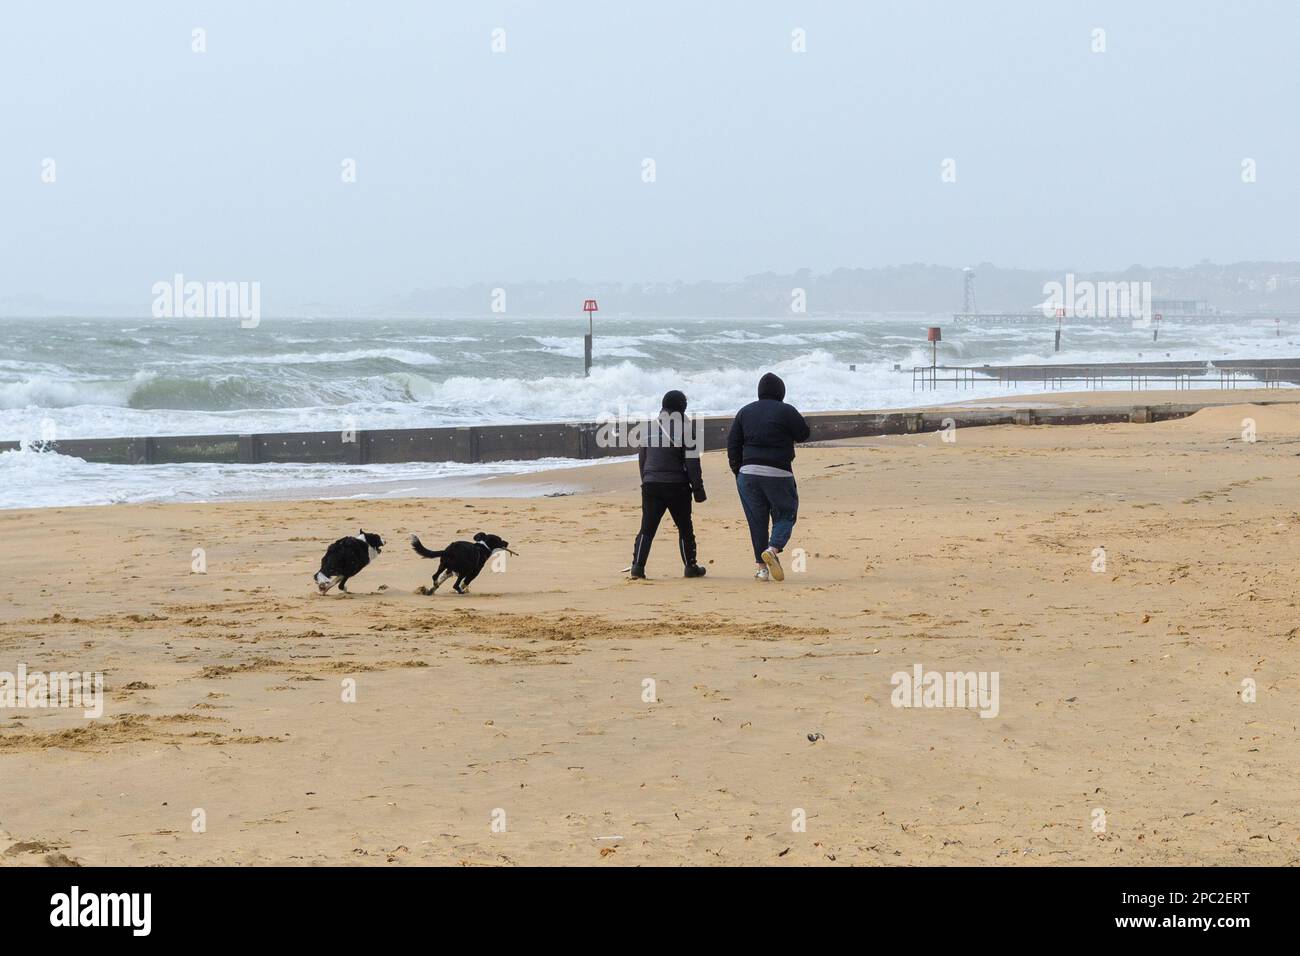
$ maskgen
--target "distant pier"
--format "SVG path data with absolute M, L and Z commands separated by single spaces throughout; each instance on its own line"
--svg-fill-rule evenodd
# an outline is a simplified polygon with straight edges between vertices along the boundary
M 1114 322 L 1121 325 L 1130 322 L 1136 322 L 1138 317 L 1127 318 L 1074 315 L 1061 316 L 1046 314 L 1041 309 L 1019 312 L 969 312 L 965 311 L 952 313 L 953 323 L 963 325 L 1053 325 L 1058 322 L 1082 323 Z M 1201 323 L 1214 321 L 1230 323 L 1246 321 L 1300 323 L 1300 312 L 1234 313 L 1224 313 L 1200 311 L 1192 312 L 1161 311 L 1157 308 L 1146 320 L 1145 327 L 1154 327 L 1153 315 L 1159 314 L 1162 323 L 1181 322 L 1194 322 Z
M 1252 387 L 1274 388 L 1300 384 L 1300 358 L 1230 359 L 1210 361 L 1171 361 L 1092 363 L 1060 363 L 1031 365 L 931 366 L 913 366 L 912 371 L 913 390 L 925 390 L 947 385 L 960 389 L 995 382 L 1003 387 L 1030 383 L 1049 390 L 1071 387 L 1094 389 L 1125 383 L 1129 390 L 1143 390 L 1154 386 L 1187 389 L 1199 386 L 1225 388 Z

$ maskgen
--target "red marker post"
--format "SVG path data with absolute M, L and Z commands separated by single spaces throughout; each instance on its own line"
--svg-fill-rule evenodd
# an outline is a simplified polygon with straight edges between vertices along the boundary
M 583 306 L 583 310 L 589 317 L 589 331 L 584 338 L 584 375 L 589 377 L 592 364 L 594 327 L 594 313 L 598 311 L 597 301 L 593 299 L 586 299 Z

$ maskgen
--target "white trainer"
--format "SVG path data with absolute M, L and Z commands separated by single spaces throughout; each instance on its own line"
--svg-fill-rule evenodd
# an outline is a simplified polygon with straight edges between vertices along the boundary
M 767 567 L 763 567 L 755 570 L 754 577 L 756 580 L 765 582 L 770 580 L 770 574 Z
M 779 582 L 784 580 L 784 572 L 776 552 L 773 548 L 770 547 L 762 553 L 762 558 L 766 566 L 766 569 L 770 572 L 771 578 Z

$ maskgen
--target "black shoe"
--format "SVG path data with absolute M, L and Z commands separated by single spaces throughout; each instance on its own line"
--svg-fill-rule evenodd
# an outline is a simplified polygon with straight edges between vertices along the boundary
M 645 569 L 643 565 L 639 565 L 633 564 L 629 570 L 630 577 L 634 579 L 646 579 Z
M 692 563 L 685 566 L 684 573 L 684 577 L 691 578 L 703 577 L 706 573 L 706 568 L 695 563 Z

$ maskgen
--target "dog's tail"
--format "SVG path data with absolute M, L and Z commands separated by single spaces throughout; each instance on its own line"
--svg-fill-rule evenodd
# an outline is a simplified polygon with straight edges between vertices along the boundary
M 413 550 L 422 557 L 427 558 L 441 558 L 443 551 L 433 551 L 426 548 L 422 545 L 419 539 L 415 534 L 411 534 L 410 539 Z

